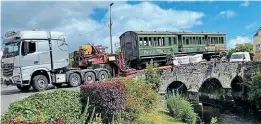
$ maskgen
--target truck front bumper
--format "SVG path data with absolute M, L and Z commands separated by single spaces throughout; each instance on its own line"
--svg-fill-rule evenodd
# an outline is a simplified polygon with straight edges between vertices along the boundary
M 18 84 L 22 85 L 21 76 L 19 75 L 15 75 L 17 76 L 6 77 L 2 76 L 4 77 L 1 77 L 1 82 L 2 84 L 11 85 L 20 85 Z

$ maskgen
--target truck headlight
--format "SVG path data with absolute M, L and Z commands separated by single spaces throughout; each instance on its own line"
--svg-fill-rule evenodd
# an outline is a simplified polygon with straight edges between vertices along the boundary
M 16 81 L 20 80 L 20 76 L 15 76 L 14 75 L 13 80 Z

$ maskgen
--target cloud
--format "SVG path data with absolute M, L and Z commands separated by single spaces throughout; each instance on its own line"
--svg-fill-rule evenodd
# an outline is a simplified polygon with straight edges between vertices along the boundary
M 241 7 L 245 7 L 249 6 L 249 1 L 247 0 L 240 4 Z
M 226 11 L 221 11 L 219 14 L 219 16 L 229 18 L 233 17 L 237 14 L 232 10 L 224 10 Z
M 250 24 L 245 27 L 247 30 L 253 27 L 258 23 L 256 22 L 254 22 Z
M 27 15 L 27 20 L 22 16 L 15 17 L 5 16 L 5 25 L 2 24 L 5 30 L 12 28 L 12 25 L 19 25 L 17 28 L 22 29 L 30 29 L 36 27 L 40 29 L 53 30 L 65 32 L 68 38 L 68 43 L 70 46 L 70 50 L 75 50 L 81 45 L 89 43 L 93 43 L 97 45 L 101 44 L 110 47 L 109 28 L 108 29 L 109 20 L 109 16 L 108 7 L 109 3 L 103 2 L 92 2 L 55 2 L 55 4 L 51 4 L 51 3 L 40 6 L 34 5 L 39 8 L 31 9 L 37 12 L 32 12 Z M 128 2 L 114 2 L 114 5 L 112 7 L 112 18 L 113 26 L 112 24 L 113 45 L 119 42 L 119 36 L 126 31 L 133 30 L 148 30 L 175 31 L 188 30 L 195 26 L 203 24 L 201 20 L 204 16 L 204 13 L 195 11 L 191 11 L 171 9 L 166 9 L 162 8 L 157 5 L 150 2 L 143 2 L 136 4 L 132 5 L 127 3 Z M 10 9 L 10 6 L 18 6 L 13 4 L 9 6 L 9 9 L 2 9 L 2 13 L 9 13 L 6 11 L 13 11 L 11 13 L 18 13 Z M 15 20 L 19 20 L 21 18 L 23 25 L 20 25 L 15 21 L 8 23 L 10 18 Z M 35 8 L 31 4 L 27 3 L 22 7 L 31 8 Z M 105 10 L 103 14 L 96 11 L 98 9 Z M 101 18 L 98 20 L 92 16 Z M 22 9 L 18 9 L 16 10 L 22 11 Z
M 252 41 L 249 39 L 251 38 L 238 36 L 237 37 L 229 41 L 229 46 L 230 48 L 234 48 L 236 45 L 237 44 L 251 43 Z

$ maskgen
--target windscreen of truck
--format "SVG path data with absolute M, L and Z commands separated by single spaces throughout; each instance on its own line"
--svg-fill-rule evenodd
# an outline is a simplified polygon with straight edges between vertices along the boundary
M 243 59 L 244 55 L 245 54 L 232 54 L 230 59 Z
M 11 43 L 7 43 L 4 45 L 4 49 L 2 58 L 6 58 L 13 57 L 19 55 L 19 42 L 9 42 Z

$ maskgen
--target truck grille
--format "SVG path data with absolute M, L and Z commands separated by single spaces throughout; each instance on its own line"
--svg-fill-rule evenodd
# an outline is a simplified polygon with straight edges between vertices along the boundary
M 13 63 L 9 63 L 7 64 L 3 64 L 2 69 L 3 76 L 10 77 L 8 76 L 13 76 L 14 63 L 13 65 Z

